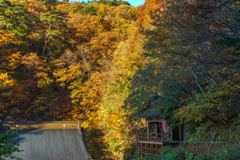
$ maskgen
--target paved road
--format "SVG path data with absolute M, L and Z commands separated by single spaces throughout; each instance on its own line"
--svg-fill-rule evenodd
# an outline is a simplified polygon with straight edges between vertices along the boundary
M 18 141 L 20 145 L 20 149 L 24 151 L 17 153 L 17 156 L 23 159 L 24 160 L 87 160 L 88 154 L 87 152 L 81 136 L 78 132 L 77 130 L 72 130 L 68 129 L 66 130 L 61 129 L 57 130 L 27 130 L 19 131 L 19 136 L 17 140 Z

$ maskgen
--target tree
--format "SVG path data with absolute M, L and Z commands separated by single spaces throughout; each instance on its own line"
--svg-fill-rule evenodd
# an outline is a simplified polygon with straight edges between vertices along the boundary
M 82 43 L 89 42 L 91 39 L 99 34 L 104 31 L 103 24 L 102 26 L 100 18 L 96 16 L 86 15 L 76 14 L 74 14 L 69 18 L 68 23 L 75 31 L 76 40 L 81 44 Z
M 239 40 L 238 36 L 239 30 L 234 19 L 240 15 L 236 14 L 239 9 L 239 5 L 234 1 L 214 3 L 210 5 L 208 1 L 200 1 L 188 2 L 182 1 L 170 2 L 169 0 L 167 7 L 163 13 L 151 13 L 153 18 L 153 28 L 146 32 L 147 40 L 145 47 L 147 57 L 151 59 L 149 63 L 145 69 L 137 74 L 133 82 L 133 92 L 130 99 L 133 105 L 144 107 L 144 102 L 141 106 L 141 100 L 147 101 L 147 99 L 152 100 L 152 104 L 158 108 L 161 112 L 163 117 L 170 119 L 173 126 L 176 122 L 183 122 L 192 124 L 201 127 L 209 128 L 209 123 L 212 130 L 218 131 L 218 129 L 225 125 L 230 125 L 236 118 L 239 113 L 239 107 L 236 107 L 238 92 L 237 86 L 239 74 L 237 69 L 234 66 L 238 65 L 238 57 L 235 52 L 239 52 L 237 44 Z M 203 137 L 209 133 L 205 131 L 201 136 Z M 228 45 L 228 39 L 233 45 Z M 153 99 L 150 97 L 158 97 Z
M 126 5 L 131 5 L 129 3 L 123 0 L 94 0 L 93 2 L 101 3 L 108 4 L 114 6 L 118 6 L 123 4 Z
M 41 13 L 40 18 L 41 21 L 44 25 L 44 35 L 43 39 L 44 43 L 42 51 L 42 55 L 44 56 L 47 49 L 49 49 L 48 52 L 50 55 L 48 56 L 59 56 L 60 49 L 61 49 L 63 44 L 61 42 L 64 40 L 63 35 L 65 27 L 63 21 L 64 21 L 62 16 L 56 13 L 48 12 L 44 13 Z M 50 49 L 55 48 L 53 47 L 57 45 L 58 46 L 54 51 Z
M 0 3 L 1 10 L 0 13 L 0 20 L 1 22 L 0 27 L 1 39 L 0 37 L 1 47 L 5 46 L 3 45 L 14 44 L 18 45 L 17 44 L 21 43 L 21 38 L 25 36 L 26 36 L 27 32 L 28 34 L 30 22 L 28 18 L 27 19 L 27 15 L 24 11 L 24 6 L 23 6 L 19 4 L 15 4 L 7 0 L 1 0 Z
M 55 3 L 59 1 L 57 0 L 44 0 L 45 3 L 48 4 Z
M 16 143 L 12 139 L 16 137 L 16 134 L 12 133 L 2 134 L 1 132 L 0 137 L 0 159 L 3 160 L 7 158 L 16 159 L 16 160 L 19 158 L 13 155 L 13 154 L 17 152 L 19 152 L 19 150 Z

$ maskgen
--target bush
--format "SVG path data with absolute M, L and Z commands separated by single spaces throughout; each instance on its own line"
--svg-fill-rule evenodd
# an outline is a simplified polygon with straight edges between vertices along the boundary
M 16 142 L 13 139 L 17 136 L 16 134 L 11 132 L 12 133 L 1 133 L 1 130 L 0 133 L 0 160 L 3 158 L 3 159 L 7 158 L 14 159 L 18 159 L 17 157 L 13 156 L 14 151 L 15 152 L 19 152 L 18 146 Z
M 239 147 L 232 149 L 228 149 L 224 147 L 210 154 L 201 153 L 197 154 L 194 154 L 190 152 L 181 150 L 174 150 L 170 148 L 165 148 L 161 149 L 161 153 L 158 155 L 152 155 L 144 156 L 140 159 L 143 160 L 239 160 L 240 158 L 240 149 Z M 134 159 L 139 160 L 137 157 L 134 158 L 132 157 L 125 160 L 131 159 L 132 160 Z

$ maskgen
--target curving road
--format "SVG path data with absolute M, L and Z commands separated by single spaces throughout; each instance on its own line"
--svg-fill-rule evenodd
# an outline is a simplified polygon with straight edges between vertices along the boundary
M 90 156 L 87 151 L 85 147 L 81 133 L 78 129 L 74 129 L 71 122 L 71 128 L 69 124 L 64 122 L 64 129 L 61 122 L 56 123 L 47 123 L 47 126 L 51 125 L 55 127 L 50 127 L 46 128 L 46 127 L 39 129 L 39 127 L 35 127 L 31 129 L 20 129 L 18 132 L 18 136 L 16 140 L 19 145 L 19 150 L 23 150 L 15 155 L 23 160 L 90 160 Z M 24 125 L 22 123 L 20 127 Z

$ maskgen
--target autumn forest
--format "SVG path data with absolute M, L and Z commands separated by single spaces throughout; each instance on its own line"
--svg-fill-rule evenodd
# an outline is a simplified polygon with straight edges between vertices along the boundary
M 74 2 L 51 0 L 0 0 L 0 121 L 80 121 L 82 127 L 87 148 L 93 159 L 101 160 L 235 160 L 240 159 L 240 36 L 240 1 L 234 0 L 146 0 L 143 6 L 131 6 L 128 2 L 120 0 L 102 0 L 90 2 Z M 215 141 L 222 143 L 208 152 L 200 151 L 196 152 L 186 147 L 176 147 L 172 150 L 172 145 L 163 146 L 159 154 L 144 154 L 136 148 L 136 133 L 146 127 L 146 120 L 153 119 L 167 119 L 169 130 L 173 128 L 172 135 L 176 126 L 184 126 L 184 141 L 190 144 Z M 0 160 L 11 155 L 18 150 L 16 144 L 8 141 L 16 135 L 11 134 L 0 134 Z

